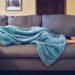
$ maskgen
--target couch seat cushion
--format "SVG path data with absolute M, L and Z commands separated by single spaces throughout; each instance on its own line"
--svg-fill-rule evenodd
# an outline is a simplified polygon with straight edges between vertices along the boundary
M 75 59 L 75 44 L 70 44 L 66 45 L 66 46 L 63 53 L 61 58 L 66 58 L 64 59 L 70 58 L 68 59 L 72 58 L 70 59 Z
M 36 46 L 34 45 L 13 45 L 15 46 L 4 47 L 0 46 L 0 58 L 9 58 L 13 57 L 11 58 L 18 57 L 31 57 L 29 58 L 33 57 L 36 58 L 34 57 L 38 57 L 37 50 L 36 51 Z
M 37 51 L 37 49 L 35 45 L 13 45 L 15 46 L 4 47 L 0 46 L 0 58 L 39 58 Z M 66 45 L 66 46 L 63 53 L 60 58 L 63 59 L 71 58 L 75 58 L 75 44 L 68 44 L 70 45 Z

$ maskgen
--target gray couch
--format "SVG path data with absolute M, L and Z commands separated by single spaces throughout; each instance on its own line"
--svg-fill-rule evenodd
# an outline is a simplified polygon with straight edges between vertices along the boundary
M 64 52 L 59 59 L 59 60 L 56 61 L 52 66 L 48 67 L 45 66 L 40 59 L 38 55 L 36 50 L 36 46 L 34 45 L 18 45 L 6 47 L 0 46 L 0 71 L 75 71 L 75 44 L 68 44 L 70 45 L 66 45 Z M 4 15 L 0 16 L 0 25 L 14 25 L 22 27 L 40 26 L 46 27 L 47 28 L 51 31 L 56 34 L 61 34 L 61 33 L 67 36 L 74 36 L 75 34 L 75 16 L 69 15 L 65 15 L 59 14 L 61 15 L 45 15 L 39 16 L 39 15 L 23 16 L 6 16 Z

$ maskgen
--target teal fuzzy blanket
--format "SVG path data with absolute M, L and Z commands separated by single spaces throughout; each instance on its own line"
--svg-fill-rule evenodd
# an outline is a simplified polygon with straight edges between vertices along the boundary
M 0 44 L 4 46 L 16 45 L 25 44 L 36 44 L 37 48 L 37 52 L 40 58 L 45 65 L 48 66 L 52 65 L 61 55 L 63 53 L 66 42 L 66 40 L 65 36 L 61 34 L 62 35 L 57 35 L 49 31 L 48 30 L 48 29 L 41 27 L 35 27 L 23 28 L 15 26 L 9 25 L 7 26 L 0 26 Z

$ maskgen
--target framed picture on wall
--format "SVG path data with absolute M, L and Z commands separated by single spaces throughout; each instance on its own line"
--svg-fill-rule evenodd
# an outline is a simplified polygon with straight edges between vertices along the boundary
M 22 9 L 22 0 L 6 0 L 6 10 L 17 10 L 21 11 Z

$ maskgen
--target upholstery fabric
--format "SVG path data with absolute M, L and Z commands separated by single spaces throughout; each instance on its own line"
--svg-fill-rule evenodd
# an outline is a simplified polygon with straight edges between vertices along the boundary
M 11 45 L 13 46 L 3 47 L 5 46 L 0 46 L 0 58 L 38 58 L 39 57 L 36 49 L 36 45 Z
M 4 15 L 0 15 L 0 26 L 4 26 L 8 24 L 8 17 Z
M 75 36 L 75 17 L 71 15 L 43 15 L 42 18 L 42 25 L 43 27 L 47 27 L 48 29 L 54 33 L 59 34 L 64 34 L 66 36 Z
M 34 58 L 36 58 L 34 59 L 39 58 L 39 56 L 36 49 L 37 49 L 36 46 L 37 45 L 13 45 L 15 46 L 10 46 L 6 47 L 0 46 L 0 58 L 4 58 L 2 59 L 9 58 L 30 58 L 30 59 Z M 63 59 L 75 59 L 75 44 L 71 44 L 66 46 L 64 51 L 60 58 Z
M 75 59 L 75 44 L 69 44 L 65 46 L 64 53 L 63 53 L 61 58 L 66 59 Z
M 40 59 L 30 59 L 20 58 L 22 59 L 18 58 L 20 59 L 0 59 L 0 71 L 75 71 L 75 59 L 61 59 L 59 60 L 54 64 L 50 67 L 46 67 L 41 61 Z
M 8 16 L 8 25 L 14 25 L 22 27 L 28 27 L 37 26 L 41 26 L 41 16 L 37 15 L 36 16 L 30 15 L 32 16 Z

